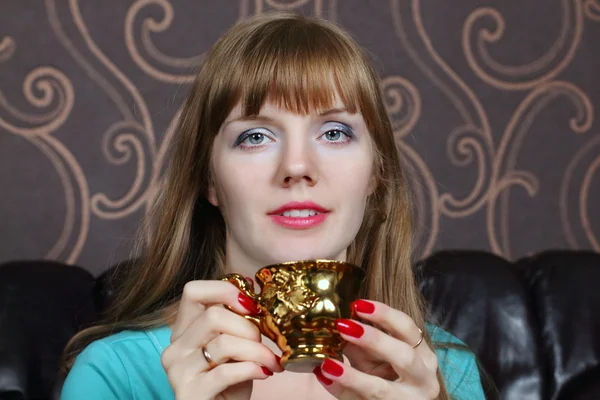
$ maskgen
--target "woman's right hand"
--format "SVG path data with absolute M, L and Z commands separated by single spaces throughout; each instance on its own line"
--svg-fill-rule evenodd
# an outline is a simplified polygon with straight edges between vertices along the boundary
M 252 381 L 256 379 L 265 379 L 272 374 L 283 370 L 279 364 L 279 360 L 270 349 L 261 343 L 261 335 L 257 327 L 247 319 L 223 307 L 226 304 L 241 314 L 252 314 L 256 312 L 256 306 L 250 298 L 243 294 L 231 283 L 223 281 L 191 281 L 185 285 L 180 303 L 176 320 L 172 327 L 171 344 L 162 352 L 161 361 L 177 399 L 210 400 L 214 399 L 237 400 L 249 400 L 252 392 Z M 212 369 L 202 352 L 203 345 L 216 366 Z

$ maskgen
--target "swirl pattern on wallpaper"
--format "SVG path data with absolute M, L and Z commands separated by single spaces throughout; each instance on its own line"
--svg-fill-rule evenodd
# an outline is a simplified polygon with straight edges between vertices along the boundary
M 586 245 L 598 250 L 600 243 L 600 233 L 594 232 L 594 228 L 591 223 L 590 213 L 593 202 L 588 198 L 595 178 L 597 188 L 599 178 L 598 174 L 600 167 L 600 135 L 597 135 L 578 151 L 569 163 L 561 185 L 560 200 L 561 223 L 570 246 L 574 248 L 579 248 Z M 577 194 L 574 199 L 569 195 L 573 192 Z M 576 230 L 578 224 L 583 235 Z M 571 205 L 574 200 L 578 200 L 577 204 Z M 588 241 L 584 245 L 582 241 Z
M 132 0 L 99 13 L 79 0 L 40 2 L 45 20 L 35 22 L 48 32 L 54 46 L 50 58 L 29 51 L 35 38 L 26 36 L 24 28 L 8 29 L 0 39 L 0 68 L 18 71 L 20 90 L 0 72 L 0 139 L 17 138 L 32 146 L 45 162 L 49 162 L 61 185 L 63 222 L 52 243 L 40 244 L 40 256 L 75 263 L 87 252 L 99 254 L 110 249 L 87 250 L 90 235 L 113 235 L 110 226 L 147 211 L 161 186 L 169 148 L 181 111 L 181 105 L 170 107 L 185 92 L 215 38 L 238 20 L 271 10 L 290 10 L 325 17 L 349 28 L 352 34 L 374 54 L 393 54 L 392 61 L 384 57 L 375 63 L 384 69 L 381 89 L 400 154 L 414 186 L 415 228 L 421 257 L 442 246 L 483 247 L 511 259 L 546 247 L 543 241 L 522 243 L 528 237 L 517 232 L 522 212 L 537 215 L 536 205 L 551 196 L 557 209 L 545 208 L 545 215 L 556 215 L 555 227 L 564 237 L 565 247 L 600 249 L 597 197 L 600 180 L 600 131 L 594 128 L 594 109 L 599 100 L 596 88 L 572 79 L 574 70 L 594 77 L 581 54 L 597 45 L 594 34 L 600 32 L 600 2 L 596 0 L 559 0 L 529 5 L 527 18 L 533 18 L 536 6 L 551 14 L 555 27 L 542 26 L 547 34 L 535 34 L 544 17 L 522 25 L 524 9 L 500 1 L 478 5 L 453 5 L 453 12 L 447 12 L 447 3 L 392 0 L 375 4 L 357 1 L 315 0 L 237 0 L 231 8 L 169 0 Z M 185 27 L 190 43 L 175 43 L 172 37 L 181 37 L 181 23 L 193 14 L 193 26 L 214 32 L 210 40 Z M 91 122 L 81 112 L 99 107 Z M 555 158 L 543 158 L 543 151 L 563 151 Z M 93 146 L 82 148 L 78 138 L 84 137 Z M 522 57 L 506 58 L 507 50 Z M 25 55 L 33 56 L 40 62 L 32 64 Z M 558 143 L 559 148 L 545 147 L 546 143 Z M 96 232 L 96 223 L 108 231 Z M 555 183 L 547 176 L 561 176 Z M 377 41 L 368 35 L 377 31 Z M 399 71 L 393 63 L 402 61 Z
M 498 149 L 498 156 L 495 161 L 493 180 L 498 182 L 496 191 L 492 195 L 489 202 L 487 215 L 488 221 L 488 233 L 493 249 L 504 254 L 510 254 L 510 247 L 508 223 L 508 205 L 509 193 L 507 189 L 512 186 L 521 186 L 526 190 L 528 195 L 533 197 L 537 194 L 539 187 L 538 179 L 531 172 L 515 170 L 518 155 L 525 135 L 530 131 L 532 123 L 541 111 L 552 101 L 559 96 L 567 97 L 575 108 L 575 116 L 570 119 L 569 126 L 574 133 L 585 133 L 590 129 L 593 119 L 593 107 L 587 95 L 577 87 L 567 82 L 555 81 L 538 87 L 529 94 L 517 108 L 507 126 Z M 498 218 L 494 217 L 496 201 L 499 194 L 501 198 L 501 210 Z M 502 243 L 500 243 L 495 230 L 497 226 L 501 233 Z
M 16 44 L 13 38 L 8 36 L 0 39 L 0 63 L 7 60 L 11 58 L 14 53 L 16 48 Z
M 171 26 L 174 16 L 173 6 L 167 0 L 144 0 L 137 1 L 129 8 L 125 23 L 126 31 L 125 36 L 127 47 L 137 65 L 146 73 L 150 76 L 158 80 L 171 83 L 175 83 L 184 82 L 189 83 L 193 81 L 194 76 L 193 69 L 199 67 L 203 59 L 203 54 L 184 58 L 170 56 L 166 55 L 157 48 L 152 41 L 151 33 L 160 33 L 165 31 Z M 182 70 L 181 74 L 176 74 L 165 72 L 151 65 L 141 54 L 135 42 L 134 26 L 135 20 L 140 10 L 150 5 L 155 5 L 161 8 L 164 14 L 162 20 L 158 21 L 152 18 L 147 18 L 142 22 L 141 37 L 141 42 L 146 53 L 156 62 L 160 64 L 164 67 L 177 68 Z
M 590 10 L 590 4 L 579 1 L 562 1 L 562 26 L 558 38 L 547 53 L 531 63 L 516 67 L 503 65 L 493 59 L 483 44 L 498 41 L 504 33 L 506 23 L 498 10 L 488 7 L 475 9 L 467 16 L 463 28 L 462 43 L 467 63 L 477 77 L 487 84 L 501 90 L 532 90 L 516 109 L 505 128 L 497 147 L 494 143 L 489 120 L 482 103 L 475 93 L 438 53 L 424 27 L 420 0 L 412 0 L 412 14 L 403 16 L 398 1 L 392 1 L 392 6 L 396 32 L 414 62 L 447 97 L 465 122 L 448 133 L 447 154 L 452 163 L 458 167 L 469 167 L 476 161 L 477 178 L 469 195 L 459 200 L 452 193 L 443 193 L 439 200 L 442 213 L 453 218 L 463 218 L 476 213 L 482 205 L 487 204 L 487 234 L 492 251 L 511 258 L 508 200 L 511 186 L 522 186 L 530 196 L 536 196 L 540 183 L 533 173 L 515 169 L 518 152 L 534 118 L 551 99 L 560 93 L 568 96 L 576 107 L 577 117 L 571 121 L 570 128 L 577 133 L 589 131 L 593 121 L 593 106 L 585 93 L 573 84 L 552 80 L 572 62 L 582 36 L 584 8 Z M 488 16 L 498 25 L 494 33 L 485 29 L 479 32 L 477 48 L 481 61 L 495 76 L 480 66 L 470 41 L 476 21 Z M 408 42 L 407 27 L 417 30 L 421 43 Z M 498 196 L 502 198 L 500 210 L 495 210 Z
M 125 41 L 128 50 L 136 64 L 148 75 L 157 80 L 168 83 L 191 83 L 194 78 L 194 71 L 202 64 L 204 53 L 183 58 L 166 55 L 156 47 L 152 40 L 151 33 L 161 33 L 167 31 L 171 26 L 175 16 L 175 12 L 170 1 L 166 0 L 138 0 L 128 10 L 125 22 Z M 145 54 L 160 66 L 155 66 L 143 56 L 136 42 L 135 22 L 141 11 L 151 6 L 160 7 L 164 17 L 160 20 L 148 17 L 143 20 L 139 37 Z M 241 0 L 239 7 L 239 14 L 238 21 L 247 17 L 249 10 L 249 0 Z M 169 72 L 169 70 L 179 70 L 179 72 Z
M 488 191 L 486 187 L 490 182 L 485 180 L 491 168 L 489 164 L 493 156 L 493 140 L 490 125 L 484 108 L 472 90 L 456 72 L 452 70 L 435 49 L 425 29 L 421 15 L 420 2 L 415 0 L 411 5 L 411 13 L 401 12 L 400 1 L 392 1 L 392 13 L 395 30 L 409 56 L 416 65 L 447 98 L 463 120 L 463 124 L 455 127 L 448 133 L 447 148 L 447 155 L 455 166 L 468 166 L 475 161 L 477 165 L 477 178 L 470 193 L 460 199 L 450 193 L 444 193 L 440 195 L 439 203 L 440 211 L 444 214 L 454 218 L 462 218 L 474 213 L 485 204 Z M 409 39 L 408 30 L 415 32 L 421 41 L 413 44 Z
M 558 36 L 547 52 L 532 62 L 516 66 L 503 65 L 492 57 L 485 44 L 501 41 L 506 28 L 506 22 L 498 10 L 488 7 L 478 8 L 470 14 L 464 26 L 462 40 L 466 58 L 470 67 L 482 81 L 490 85 L 505 90 L 529 90 L 538 85 L 553 79 L 568 67 L 574 58 L 583 33 L 583 13 L 582 0 L 561 0 L 561 24 Z M 477 22 L 487 17 L 495 22 L 496 30 L 481 29 L 477 34 L 477 41 L 475 50 L 470 40 Z
M 584 11 L 586 16 L 592 20 L 597 21 L 595 22 L 600 22 L 600 2 L 597 0 L 586 0 L 584 3 Z
M 145 188 L 139 183 L 145 175 L 154 176 L 151 161 L 148 168 L 143 161 L 146 156 L 152 161 L 157 153 L 153 122 L 151 118 L 149 109 L 139 90 L 127 76 L 120 70 L 116 64 L 107 57 L 91 35 L 79 7 L 78 0 L 70 0 L 69 5 L 72 20 L 85 44 L 86 48 L 102 66 L 108 70 L 117 80 L 121 87 L 113 89 L 115 92 L 124 91 L 130 96 L 139 117 L 135 117 L 132 110 L 125 111 L 126 117 L 124 121 L 113 124 L 104 132 L 104 142 L 103 149 L 108 161 L 118 165 L 117 159 L 111 157 L 108 143 L 115 146 L 116 151 L 129 155 L 133 148 L 139 160 L 137 165 L 135 182 L 123 197 L 119 199 L 109 199 L 105 193 L 95 193 L 90 200 L 91 204 L 91 210 L 96 216 L 107 219 L 114 219 L 121 218 L 132 213 L 144 204 L 149 205 L 145 202 L 148 189 L 152 184 L 152 180 Z M 53 9 L 49 15 L 56 15 L 56 5 L 53 1 L 47 0 L 48 7 Z M 146 143 L 148 151 L 142 151 L 142 142 Z M 60 26 L 60 21 L 56 21 L 55 25 Z
M 28 113 L 18 110 L 7 101 L 4 95 L 0 90 L 1 107 L 0 127 L 3 131 L 20 136 L 36 147 L 50 161 L 59 177 L 63 188 L 65 204 L 67 210 L 61 233 L 51 248 L 47 250 L 46 258 L 63 258 L 68 262 L 74 262 L 83 248 L 89 228 L 89 217 L 87 197 L 88 188 L 84 173 L 76 158 L 64 143 L 52 136 L 65 122 L 72 110 L 75 99 L 73 84 L 64 73 L 52 67 L 41 66 L 28 73 L 23 83 L 23 94 L 27 102 L 34 108 L 42 109 L 45 113 L 39 115 Z M 75 237 L 72 247 L 67 249 L 70 237 Z
M 397 142 L 400 155 L 403 161 L 413 189 L 415 237 L 416 249 L 419 254 L 428 254 L 433 250 L 439 227 L 439 213 L 438 194 L 433 175 L 420 155 L 408 143 L 405 139 L 411 133 L 421 117 L 422 100 L 418 89 L 408 80 L 399 76 L 389 76 L 382 79 L 381 88 L 387 111 L 393 125 L 393 131 Z

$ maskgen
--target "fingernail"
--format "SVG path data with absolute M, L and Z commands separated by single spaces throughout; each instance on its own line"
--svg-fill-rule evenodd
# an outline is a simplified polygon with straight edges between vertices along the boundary
M 342 366 L 335 362 L 329 359 L 325 359 L 321 367 L 321 370 L 329 374 L 337 377 L 341 376 L 344 372 L 344 368 Z
M 267 368 L 263 366 L 261 366 L 261 368 L 264 374 L 268 376 L 272 376 L 274 373 Z
M 352 320 L 346 319 L 338 319 L 335 323 L 336 327 L 340 333 L 357 338 L 360 338 L 364 333 L 364 328 L 360 325 Z
M 243 293 L 239 293 L 238 298 L 239 303 L 245 308 L 252 314 L 259 314 L 259 309 L 255 302 L 248 296 Z
M 251 286 L 254 291 L 254 282 L 252 278 L 250 277 L 245 277 L 245 278 Z
M 375 305 L 373 303 L 363 300 L 357 300 L 352 303 L 352 305 L 353 309 L 357 312 L 366 314 L 370 314 L 374 313 L 375 309 Z
M 333 382 L 332 380 L 327 378 L 324 376 L 323 375 L 321 370 L 320 367 L 316 367 L 313 371 L 319 381 L 323 384 L 327 386 L 331 385 Z
M 279 365 L 281 365 L 281 357 L 276 355 L 275 356 L 276 360 Z

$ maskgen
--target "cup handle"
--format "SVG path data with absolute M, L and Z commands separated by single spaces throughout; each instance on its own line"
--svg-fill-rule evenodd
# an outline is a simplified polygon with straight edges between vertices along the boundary
M 261 331 L 263 330 L 262 323 L 260 316 L 263 314 L 260 305 L 260 296 L 256 295 L 253 290 L 249 282 L 241 275 L 236 273 L 231 273 L 233 274 L 228 274 L 220 279 L 231 283 L 235 286 L 243 293 L 259 304 L 259 308 L 261 311 L 258 316 L 248 315 L 244 315 L 242 316 L 254 323 Z M 225 305 L 226 308 L 236 313 L 238 312 L 229 306 Z

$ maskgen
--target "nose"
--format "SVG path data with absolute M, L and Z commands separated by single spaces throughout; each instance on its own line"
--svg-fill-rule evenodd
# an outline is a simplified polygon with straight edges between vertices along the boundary
M 317 166 L 315 150 L 307 140 L 289 140 L 282 148 L 277 174 L 277 182 L 283 187 L 290 187 L 300 182 L 304 182 L 309 186 L 313 186 L 318 182 Z

